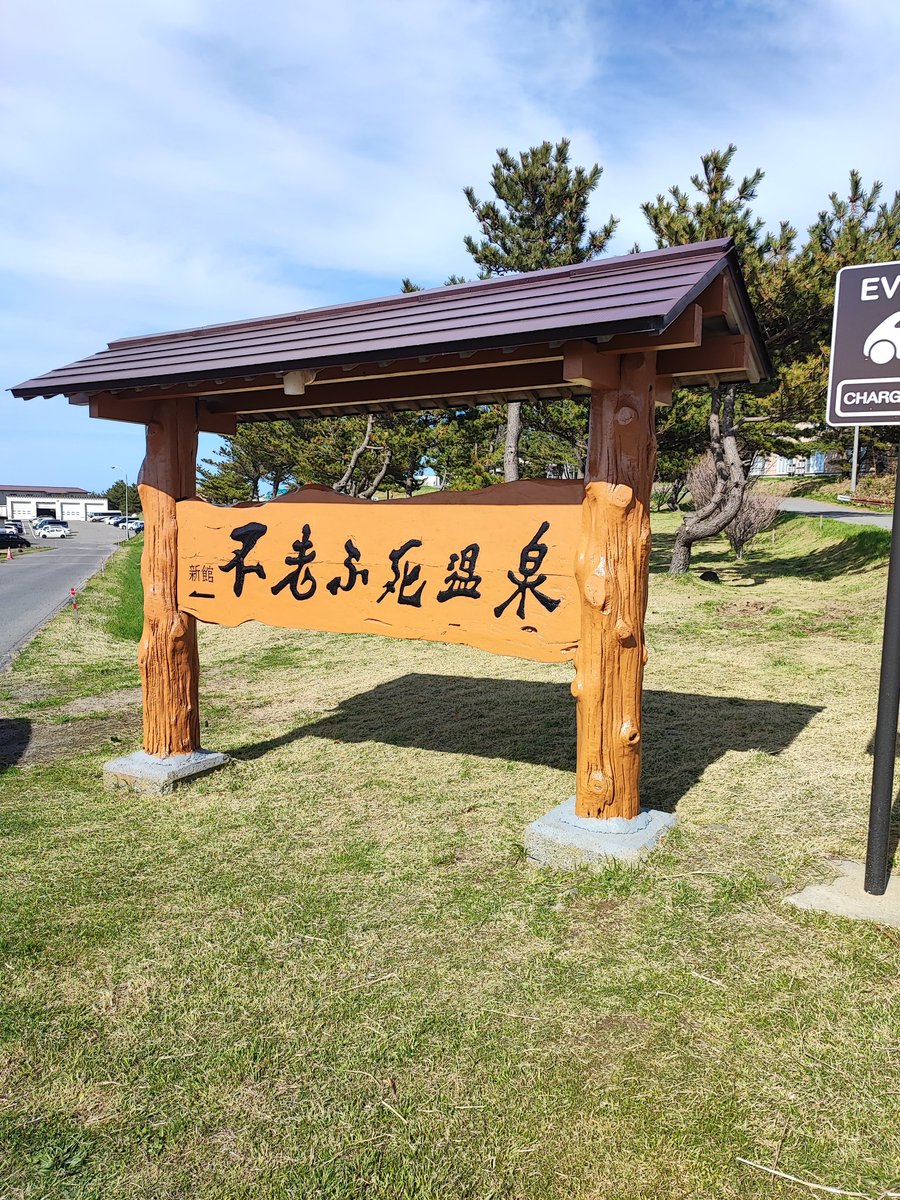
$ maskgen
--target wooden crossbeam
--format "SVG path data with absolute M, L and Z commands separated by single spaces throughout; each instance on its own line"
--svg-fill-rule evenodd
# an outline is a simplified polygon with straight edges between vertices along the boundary
M 493 392 L 503 392 L 564 386 L 561 359 L 551 361 L 476 369 L 451 374 L 440 372 L 389 378 L 309 385 L 302 397 L 285 397 L 283 393 L 270 392 L 266 393 L 250 392 L 237 395 L 203 395 L 209 410 L 214 413 L 299 412 L 306 409 L 339 408 L 355 405 L 432 399 L 438 401 L 458 397 L 462 398 Z
M 700 377 L 738 371 L 747 372 L 748 343 L 746 338 L 740 335 L 720 334 L 707 337 L 699 348 L 664 351 L 659 354 L 657 368 L 660 374 L 683 378 L 695 376 Z

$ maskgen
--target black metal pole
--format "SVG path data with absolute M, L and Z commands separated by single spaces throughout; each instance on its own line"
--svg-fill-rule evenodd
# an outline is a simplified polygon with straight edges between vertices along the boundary
M 864 891 L 873 895 L 883 895 L 887 887 L 888 875 L 889 841 L 898 719 L 900 712 L 900 463 L 898 461 L 887 590 L 877 717 Z

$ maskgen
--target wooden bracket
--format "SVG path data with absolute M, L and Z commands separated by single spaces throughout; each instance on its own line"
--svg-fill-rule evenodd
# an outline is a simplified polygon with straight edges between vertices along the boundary
M 204 401 L 200 400 L 197 411 L 198 431 L 217 434 L 224 436 L 232 436 L 236 433 L 237 425 L 237 414 L 225 413 L 212 413 L 207 407 Z
M 729 279 L 727 273 L 723 270 L 704 291 L 699 298 L 699 303 L 702 308 L 704 318 L 724 318 L 728 319 L 731 311 L 731 303 Z
M 671 375 L 665 376 L 657 375 L 655 379 L 653 390 L 654 400 L 657 407 L 664 406 L 670 406 L 672 403 L 673 380 Z
M 583 341 L 565 343 L 563 350 L 563 379 L 568 383 L 591 387 L 594 390 L 615 390 L 619 387 L 621 371 L 620 357 L 618 353 L 608 353 L 601 351 L 591 343 Z
M 154 418 L 155 407 L 152 401 L 125 401 L 112 396 L 99 394 L 89 397 L 89 410 L 91 418 L 96 418 L 148 425 Z
M 87 398 L 90 416 L 95 418 L 147 425 L 157 419 L 157 402 L 149 400 L 127 400 L 111 395 L 97 394 Z M 202 400 L 197 405 L 197 424 L 199 431 L 224 435 L 234 435 L 237 427 L 237 417 L 233 414 L 211 412 Z M 178 405 L 190 405 L 193 398 L 184 398 L 177 401 Z M 73 399 L 69 402 L 84 403 L 83 393 Z
M 691 304 L 663 330 L 656 334 L 643 333 L 615 336 L 603 345 L 603 352 L 646 352 L 656 350 L 696 347 L 701 345 L 704 312 L 700 304 Z

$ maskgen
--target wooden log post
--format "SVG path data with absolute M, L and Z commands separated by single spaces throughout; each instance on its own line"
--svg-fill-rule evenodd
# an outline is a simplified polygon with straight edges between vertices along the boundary
M 144 592 L 144 625 L 138 653 L 143 693 L 144 751 L 153 756 L 184 755 L 200 748 L 198 694 L 199 666 L 195 618 L 178 610 L 176 595 L 177 569 L 177 540 L 176 501 L 195 496 L 198 434 L 197 402 L 189 399 L 154 400 L 146 435 L 146 454 L 138 482 L 145 527 L 145 540 L 141 569 Z
M 581 538 L 575 571 L 582 600 L 581 636 L 575 662 L 576 676 L 571 689 L 577 703 L 577 751 L 576 816 L 634 818 L 640 811 L 639 795 L 642 681 L 646 654 L 644 635 L 650 548 L 650 495 L 655 467 L 654 394 L 656 353 L 622 355 L 616 384 L 593 384 Z

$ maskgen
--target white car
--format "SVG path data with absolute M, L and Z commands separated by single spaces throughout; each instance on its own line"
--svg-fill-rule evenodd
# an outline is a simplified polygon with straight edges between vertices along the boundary
M 60 525 L 52 525 L 48 524 L 40 527 L 37 531 L 37 537 L 42 538 L 66 538 L 72 535 L 67 527 Z
M 900 312 L 895 312 L 875 327 L 866 339 L 863 349 L 864 355 L 877 365 L 885 365 L 895 358 L 900 359 Z

